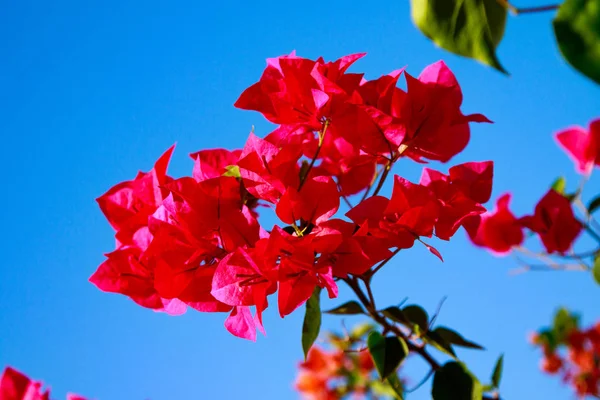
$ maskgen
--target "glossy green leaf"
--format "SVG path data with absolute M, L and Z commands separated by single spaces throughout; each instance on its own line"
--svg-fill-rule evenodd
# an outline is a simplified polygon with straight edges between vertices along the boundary
M 321 323 L 320 296 L 321 287 L 315 287 L 314 292 L 306 303 L 306 307 L 302 332 L 302 344 L 305 360 L 309 351 L 319 334 Z
M 503 36 L 507 17 L 507 9 L 496 0 L 411 0 L 411 13 L 414 24 L 420 29 L 422 33 L 439 46 L 453 53 L 478 60 L 506 74 L 506 72 L 499 62 L 495 51 Z
M 600 208 L 600 195 L 592 199 L 592 200 L 588 205 L 587 210 L 588 208 L 588 213 L 591 214 L 599 208 Z
M 323 312 L 328 314 L 345 315 L 349 315 L 366 314 L 363 308 L 358 302 L 354 301 L 349 301 L 333 309 Z
M 593 276 L 595 280 L 599 285 L 600 283 L 600 254 L 597 254 L 594 259 L 594 263 L 592 273 L 593 271 Z
M 565 194 L 566 184 L 566 178 L 565 178 L 561 176 L 554 181 L 551 187 L 552 189 L 561 194 Z
M 553 22 L 555 36 L 560 50 L 563 56 L 574 68 L 600 85 L 600 0 L 565 0 L 561 5 Z
M 454 358 L 458 358 L 456 354 L 450 343 L 435 331 L 428 331 L 425 335 L 424 339 L 426 343 L 427 343 L 433 346 L 444 353 Z
M 400 308 L 395 306 L 390 306 L 383 310 L 382 311 L 383 315 L 392 320 L 398 323 L 404 324 L 409 326 L 410 322 L 406 316 L 405 316 Z
M 483 395 L 483 389 L 481 384 L 478 380 L 466 367 L 463 363 L 452 361 L 447 363 L 435 373 L 432 388 L 432 394 L 433 400 L 481 400 Z
M 421 333 L 426 332 L 429 326 L 429 318 L 427 312 L 421 307 L 417 305 L 410 305 L 402 308 L 402 314 L 407 318 L 409 322 L 418 326 Z
M 484 348 L 480 345 L 466 339 L 461 335 L 455 331 L 445 327 L 437 327 L 434 331 L 449 343 L 458 346 L 475 349 L 483 350 Z
M 497 360 L 493 371 L 491 379 L 492 381 L 492 386 L 495 388 L 499 388 L 503 370 L 503 359 L 504 355 L 500 355 L 500 356 Z
M 409 351 L 406 342 L 401 338 L 393 336 L 385 337 L 378 332 L 375 331 L 370 333 L 367 339 L 367 346 L 382 380 L 386 379 L 391 374 L 396 371 L 401 362 L 408 356 Z

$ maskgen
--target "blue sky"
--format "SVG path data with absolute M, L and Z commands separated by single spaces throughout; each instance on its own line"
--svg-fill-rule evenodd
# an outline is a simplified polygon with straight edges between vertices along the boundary
M 133 177 L 139 169 L 148 170 L 159 155 L 174 142 L 178 143 L 170 171 L 173 176 L 191 174 L 192 163 L 186 154 L 206 147 L 241 147 L 253 124 L 257 133 L 266 134 L 270 128 L 259 114 L 237 110 L 231 106 L 243 89 L 258 80 L 266 59 L 295 50 L 304 57 L 334 59 L 349 53 L 368 52 L 353 69 L 373 78 L 406 65 L 414 76 L 427 64 L 443 58 L 456 74 L 464 90 L 464 113 L 482 112 L 497 123 L 474 126 L 471 144 L 451 162 L 492 159 L 496 162 L 495 196 L 512 189 L 517 213 L 530 211 L 555 177 L 565 173 L 573 188 L 577 179 L 572 164 L 555 145 L 550 135 L 571 124 L 584 124 L 600 114 L 600 90 L 564 64 L 552 39 L 551 14 L 511 17 L 499 54 L 511 77 L 437 49 L 411 25 L 407 1 L 253 2 L 60 1 L 40 2 L 3 2 L 0 18 L 0 169 L 3 173 L 0 201 L 3 228 L 0 267 L 0 366 L 11 365 L 50 384 L 57 400 L 70 390 L 101 400 L 239 399 L 296 399 L 291 388 L 297 362 L 302 358 L 300 335 L 302 311 L 282 320 L 270 309 L 265 319 L 268 336 L 253 343 L 234 338 L 222 328 L 225 315 L 190 312 L 175 318 L 145 310 L 122 296 L 102 293 L 86 281 L 113 246 L 112 232 L 93 200 L 115 183 Z M 557 304 L 583 311 L 587 323 L 600 317 L 594 299 L 599 289 L 588 275 L 580 273 L 531 273 L 514 277 L 507 273 L 515 264 L 511 258 L 497 259 L 472 246 L 461 232 L 450 243 L 438 246 L 446 258 L 443 264 L 421 247 L 403 253 L 374 280 L 379 304 L 395 304 L 405 297 L 432 310 L 443 296 L 449 296 L 438 321 L 487 346 L 487 352 L 462 351 L 458 354 L 483 378 L 488 377 L 498 354 L 506 353 L 503 394 L 506 399 L 541 398 L 572 398 L 568 390 L 538 371 L 539 354 L 526 343 L 526 333 L 548 322 Z M 419 174 L 418 166 L 404 161 L 395 171 L 414 180 Z M 340 318 L 327 316 L 324 326 L 339 329 Z M 416 400 L 430 398 L 427 387 L 409 397 Z M 588 185 L 599 187 L 597 178 Z

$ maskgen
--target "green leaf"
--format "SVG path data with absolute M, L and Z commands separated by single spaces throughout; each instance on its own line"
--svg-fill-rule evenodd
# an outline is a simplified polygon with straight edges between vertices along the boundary
M 565 194 L 566 184 L 566 178 L 565 178 L 561 176 L 554 181 L 551 187 L 552 189 L 561 194 Z
M 375 380 L 371 380 L 369 386 L 373 394 L 380 397 L 374 397 L 377 398 L 381 397 L 388 398 L 393 398 L 401 400 L 403 399 L 404 392 L 404 388 L 401 381 L 396 374 L 392 374 L 385 381 Z
M 500 355 L 496 362 L 492 375 L 491 379 L 492 381 L 492 386 L 495 388 L 499 388 L 503 370 L 503 360 L 504 354 Z
M 449 355 L 454 358 L 458 358 L 451 344 L 435 331 L 428 331 L 425 335 L 424 339 L 428 344 L 432 345 L 439 350 Z
M 386 381 L 389 385 L 393 391 L 393 394 L 394 398 L 401 400 L 404 398 L 404 389 L 403 385 L 401 381 L 396 374 L 391 374 L 386 380 Z
M 475 349 L 484 350 L 482 346 L 476 343 L 470 341 L 466 339 L 457 332 L 445 327 L 437 327 L 434 331 L 449 343 L 458 346 Z
M 305 360 L 306 360 L 309 351 L 319 334 L 321 323 L 320 296 L 321 288 L 317 286 L 314 290 L 313 293 L 306 303 L 306 308 L 303 325 L 302 334 L 302 344 Z
M 463 363 L 451 361 L 447 363 L 435 373 L 433 382 L 432 393 L 433 400 L 481 400 L 483 395 L 482 385 L 477 379 L 466 367 Z
M 568 335 L 570 331 L 578 327 L 579 319 L 577 315 L 570 313 L 566 308 L 561 308 L 555 314 L 552 332 L 555 339 L 558 344 L 562 343 L 566 340 Z
M 407 317 L 405 316 L 400 308 L 395 306 L 390 306 L 383 310 L 382 311 L 383 315 L 392 320 L 398 323 L 400 323 L 410 327 L 412 325 L 411 324 Z
M 600 284 L 600 254 L 596 254 L 595 259 L 594 257 L 593 276 L 594 278 L 597 283 Z
M 367 339 L 367 346 L 382 380 L 386 379 L 391 374 L 396 371 L 401 362 L 408 356 L 409 351 L 406 342 L 401 338 L 393 336 L 387 337 L 382 336 L 379 332 L 374 331 L 370 333 Z
M 323 312 L 329 314 L 343 315 L 347 315 L 366 314 L 363 308 L 358 302 L 354 301 L 349 301 L 333 309 Z
M 507 73 L 500 63 L 495 53 L 496 48 L 502 39 L 504 32 L 507 16 L 507 9 L 497 0 L 411 0 L 411 13 L 414 24 L 420 29 L 422 33 L 439 46 L 453 53 L 475 59 L 502 72 Z
M 427 332 L 429 325 L 429 318 L 427 312 L 421 307 L 417 305 L 410 305 L 402 308 L 402 314 L 407 318 L 409 322 L 418 326 L 419 330 L 416 334 Z
M 565 0 L 561 5 L 553 22 L 555 36 L 557 40 L 560 51 L 565 59 L 577 70 L 600 85 L 600 3 L 596 0 Z
M 600 195 L 592 199 L 592 200 L 588 205 L 587 210 L 588 208 L 588 213 L 591 214 L 600 207 Z

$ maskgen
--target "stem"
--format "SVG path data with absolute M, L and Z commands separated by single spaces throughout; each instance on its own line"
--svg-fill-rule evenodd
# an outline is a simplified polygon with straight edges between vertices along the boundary
M 557 10 L 560 6 L 560 4 L 552 4 L 550 5 L 533 7 L 517 8 L 517 14 L 534 13 L 548 11 Z
M 360 203 L 364 201 L 369 195 L 371 190 L 373 187 L 373 185 L 379 174 L 379 173 L 377 170 L 376 173 L 373 179 L 373 180 L 363 195 L 360 201 Z
M 592 236 L 600 245 L 600 235 L 592 229 L 590 225 L 588 224 L 583 224 L 584 229 L 585 229 L 590 236 Z
M 341 197 L 347 206 L 351 209 L 353 208 L 353 206 L 346 196 L 341 196 Z
M 394 158 L 391 158 L 386 165 L 384 170 L 381 176 L 377 186 L 371 197 L 373 197 L 377 195 L 382 188 L 385 181 L 391 169 L 394 162 Z
M 497 0 L 497 2 L 506 8 L 514 15 L 543 12 L 555 10 L 559 8 L 560 4 L 554 4 L 542 6 L 527 7 L 519 8 L 513 5 L 507 0 Z
M 411 393 L 415 391 L 425 384 L 434 373 L 435 371 L 432 369 L 430 369 L 430 370 L 424 378 L 414 387 L 410 389 L 405 389 L 406 394 L 407 393 Z
M 326 119 L 323 124 L 323 128 L 319 133 L 319 141 L 317 149 L 305 173 L 302 177 L 298 189 L 299 192 L 306 181 L 318 157 L 323 144 L 325 135 L 330 122 Z
M 375 302 L 371 287 L 370 282 L 367 282 L 365 279 L 364 281 L 365 285 L 370 302 L 374 310 L 375 308 L 376 310 Z
M 371 271 L 366 273 L 367 278 L 365 279 L 371 279 L 373 275 L 389 262 L 395 255 L 399 253 L 401 249 L 397 248 L 392 254 L 391 256 L 384 260 L 372 270 Z

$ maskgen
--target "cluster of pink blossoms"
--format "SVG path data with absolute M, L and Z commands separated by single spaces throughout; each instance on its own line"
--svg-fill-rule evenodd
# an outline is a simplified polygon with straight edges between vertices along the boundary
M 495 210 L 470 219 L 465 225 L 469 235 L 474 244 L 484 247 L 497 254 L 507 254 L 513 247 L 522 245 L 525 239 L 524 228 L 528 229 L 539 237 L 548 254 L 563 255 L 569 250 L 583 229 L 583 225 L 575 216 L 570 199 L 551 188 L 537 204 L 533 214 L 518 218 L 510 211 L 509 206 L 511 195 L 507 193 L 501 196 L 497 201 Z M 591 122 L 588 130 L 578 126 L 569 128 L 556 134 L 556 139 L 558 143 L 575 162 L 576 169 L 579 173 L 589 176 L 595 166 L 600 166 L 600 118 Z
M 32 380 L 20 372 L 8 366 L 0 378 L 0 400 L 50 400 L 50 390 L 48 389 L 42 390 L 42 383 Z M 67 394 L 66 400 L 87 400 L 84 397 L 73 394 Z
M 469 122 L 490 122 L 480 114 L 464 115 L 460 110 L 463 95 L 453 74 L 442 61 L 428 66 L 417 79 L 400 69 L 372 81 L 346 70 L 363 54 L 346 56 L 334 62 L 301 58 L 293 55 L 269 59 L 261 79 L 242 93 L 235 107 L 258 111 L 278 127 L 263 139 L 251 134 L 242 149 L 231 151 L 220 149 L 204 150 L 191 154 L 195 163 L 192 176 L 175 179 L 166 174 L 172 147 L 157 162 L 150 172 L 138 174 L 135 179 L 118 184 L 98 199 L 99 206 L 116 232 L 116 248 L 90 279 L 102 291 L 122 293 L 144 307 L 173 314 L 183 313 L 188 306 L 202 312 L 229 312 L 224 326 L 235 336 L 255 340 L 257 329 L 264 332 L 261 315 L 268 306 L 268 297 L 276 292 L 280 316 L 292 313 L 310 297 L 316 287 L 325 288 L 331 298 L 338 296 L 337 279 L 362 275 L 398 250 L 410 248 L 424 236 L 449 240 L 468 219 L 486 212 L 483 205 L 491 195 L 493 162 L 475 162 L 452 166 L 447 174 L 426 168 L 418 184 L 395 175 L 390 199 L 378 194 L 394 163 L 401 158 L 422 162 L 433 160 L 445 162 L 464 149 L 470 138 Z M 273 208 L 282 225 L 264 229 L 258 221 L 259 205 Z M 341 200 L 351 202 L 355 194 L 360 201 L 346 213 L 347 219 L 335 218 Z M 406 80 L 406 92 L 396 86 L 402 74 Z M 426 247 L 441 258 L 437 250 L 427 243 Z

